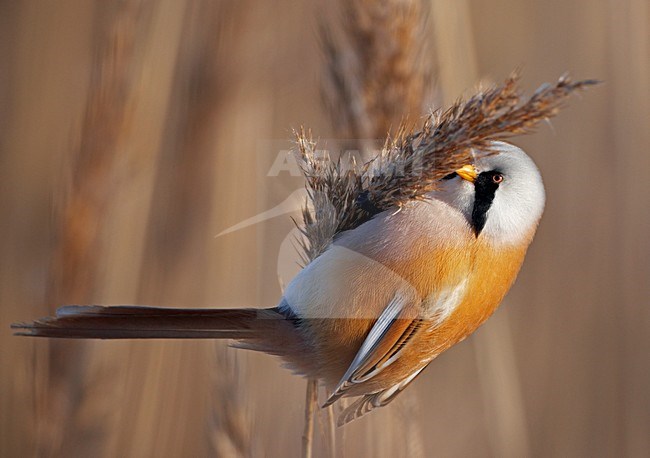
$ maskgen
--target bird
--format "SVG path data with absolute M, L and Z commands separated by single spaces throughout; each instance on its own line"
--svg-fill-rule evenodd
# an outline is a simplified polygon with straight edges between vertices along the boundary
M 275 308 L 195 309 L 136 306 L 73 305 L 58 308 L 56 316 L 12 325 L 18 335 L 45 337 L 118 339 L 131 338 L 194 338 L 233 339 L 235 346 L 279 356 L 292 371 L 322 383 L 330 397 L 321 405 L 328 406 L 344 397 L 357 398 L 337 418 L 340 426 L 392 401 L 441 353 L 468 337 L 495 311 L 514 282 L 541 219 L 545 203 L 545 192 L 541 174 L 532 159 L 520 148 L 509 143 L 493 141 L 488 152 L 474 152 L 467 164 L 441 179 L 437 187 L 422 199 L 409 201 L 397 209 L 383 210 L 356 228 L 340 233 L 321 255 L 305 266 L 289 283 Z

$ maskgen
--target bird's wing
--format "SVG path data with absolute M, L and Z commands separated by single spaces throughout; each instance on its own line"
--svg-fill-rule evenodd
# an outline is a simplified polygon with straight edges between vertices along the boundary
M 405 296 L 398 293 L 388 304 L 370 330 L 352 362 L 332 394 L 325 403 L 324 406 L 330 405 L 342 396 L 351 386 L 368 381 L 394 362 L 399 358 L 403 349 L 417 333 L 423 322 L 416 310 L 415 304 Z
M 384 406 L 388 404 L 412 382 L 423 370 L 429 364 L 427 363 L 418 369 L 405 379 L 390 388 L 374 393 L 362 396 L 344 410 L 339 416 L 337 420 L 338 426 L 342 426 L 370 412 L 375 408 Z
M 409 347 L 415 336 L 422 330 L 430 330 L 440 325 L 449 316 L 462 300 L 466 290 L 467 280 L 463 279 L 452 287 L 442 289 L 430 295 L 423 300 L 415 300 L 411 294 L 398 292 L 384 309 L 372 327 L 343 377 L 324 405 L 330 405 L 345 394 L 355 384 L 367 382 L 400 358 L 405 349 Z M 389 389 L 364 396 L 365 401 L 357 401 L 355 411 L 363 413 L 370 410 L 368 407 L 377 407 L 387 403 L 403 390 L 430 361 L 422 361 L 422 365 L 418 367 L 406 378 Z

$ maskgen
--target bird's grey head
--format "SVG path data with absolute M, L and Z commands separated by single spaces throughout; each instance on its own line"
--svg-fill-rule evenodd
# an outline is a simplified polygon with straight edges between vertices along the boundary
M 508 143 L 494 142 L 496 154 L 486 155 L 476 152 L 474 164 L 458 171 L 442 180 L 440 189 L 432 193 L 433 197 L 446 202 L 463 213 L 477 237 L 484 237 L 495 243 L 521 243 L 524 238 L 532 235 L 542 214 L 545 201 L 545 193 L 540 173 L 533 161 L 519 148 Z

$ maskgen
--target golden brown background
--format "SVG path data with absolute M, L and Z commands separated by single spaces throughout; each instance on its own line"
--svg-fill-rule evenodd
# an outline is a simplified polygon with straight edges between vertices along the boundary
M 275 268 L 281 243 L 292 226 L 288 215 L 215 239 L 217 233 L 282 201 L 301 182 L 264 176 L 281 143 L 302 123 L 324 138 L 336 135 L 319 95 L 325 65 L 319 47 L 316 18 L 332 6 L 328 1 L 173 0 L 5 0 L 0 7 L 0 456 L 171 456 L 294 456 L 300 454 L 305 382 L 283 370 L 271 357 L 226 349 L 223 343 L 189 341 L 59 342 L 12 337 L 8 324 L 44 315 L 61 303 L 131 303 L 172 306 L 273 306 L 280 294 Z M 498 313 L 472 337 L 440 357 L 396 403 L 338 431 L 338 452 L 351 456 L 482 456 L 641 457 L 650 455 L 650 6 L 647 0 L 430 0 L 428 37 L 440 98 L 447 103 L 482 81 L 500 81 L 515 68 L 522 68 L 527 90 L 564 73 L 605 80 L 604 84 L 571 101 L 568 109 L 533 136 L 517 139 L 541 167 L 548 193 L 547 211 L 518 281 Z M 328 455 L 320 426 L 316 425 L 316 456 Z

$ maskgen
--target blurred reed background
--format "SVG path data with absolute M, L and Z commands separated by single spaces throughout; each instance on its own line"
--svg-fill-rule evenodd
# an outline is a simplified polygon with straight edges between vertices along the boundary
M 646 0 L 561 1 L 505 0 L 431 0 L 420 2 L 361 0 L 337 13 L 328 1 L 126 0 L 0 1 L 0 435 L 0 456 L 297 456 L 300 452 L 306 381 L 290 375 L 271 357 L 226 349 L 222 342 L 53 342 L 12 337 L 8 323 L 46 315 L 64 303 L 131 303 L 172 306 L 273 306 L 280 295 L 278 257 L 293 226 L 287 215 L 215 238 L 223 230 L 279 204 L 302 185 L 299 178 L 266 175 L 295 126 L 309 125 L 320 138 L 379 138 L 406 116 L 417 122 L 423 109 L 449 102 L 481 82 L 500 81 L 519 66 L 527 89 L 565 73 L 605 80 L 605 84 L 574 100 L 549 128 L 515 142 L 531 153 L 543 172 L 548 192 L 547 212 L 516 285 L 497 314 L 471 338 L 441 356 L 395 403 L 337 432 L 337 453 L 349 456 L 647 456 L 650 452 L 650 201 L 650 90 L 650 6 Z M 323 418 L 316 426 L 316 456 L 328 456 Z M 319 38 L 319 17 L 324 19 L 330 39 Z

